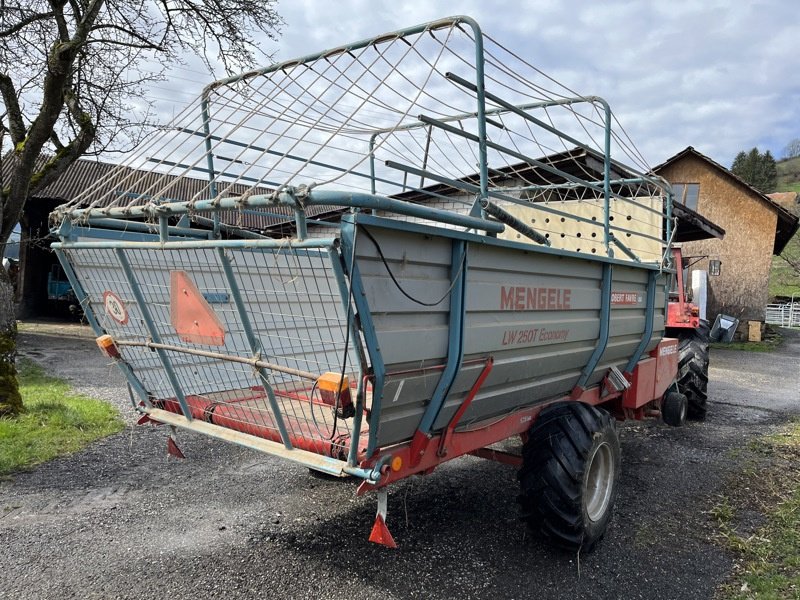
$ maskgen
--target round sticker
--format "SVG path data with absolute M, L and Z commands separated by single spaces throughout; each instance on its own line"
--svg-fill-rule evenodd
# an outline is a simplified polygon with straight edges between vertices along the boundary
M 127 310 L 122 300 L 117 295 L 110 291 L 104 291 L 103 296 L 105 310 L 110 317 L 119 323 L 125 325 L 128 321 L 128 315 Z

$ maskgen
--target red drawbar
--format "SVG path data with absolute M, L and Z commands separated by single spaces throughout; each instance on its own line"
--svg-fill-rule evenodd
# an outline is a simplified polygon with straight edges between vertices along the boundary
M 172 325 L 182 341 L 190 343 L 221 346 L 225 344 L 225 330 L 219 318 L 185 271 L 171 271 L 170 276 L 171 283 L 170 298 L 170 316 Z
M 388 529 L 382 516 L 377 514 L 373 528 L 369 537 L 369 541 L 375 543 L 383 545 L 392 548 L 397 548 L 397 545 Z

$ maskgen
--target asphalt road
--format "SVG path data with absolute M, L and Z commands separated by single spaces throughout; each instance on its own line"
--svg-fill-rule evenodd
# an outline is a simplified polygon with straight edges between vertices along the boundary
M 401 548 L 391 551 L 366 541 L 374 516 L 374 497 L 355 498 L 353 484 L 318 480 L 301 468 L 251 451 L 189 434 L 179 436 L 187 461 L 166 457 L 164 428 L 136 427 L 121 377 L 100 357 L 91 339 L 41 331 L 21 334 L 21 350 L 86 392 L 118 404 L 131 424 L 126 430 L 72 456 L 59 459 L 0 483 L 0 599 L 72 598 L 348 598 L 629 598 L 690 599 L 709 598 L 732 569 L 733 559 L 714 539 L 714 526 L 707 512 L 739 468 L 736 449 L 800 413 L 800 334 L 790 331 L 782 348 L 773 354 L 712 351 L 709 419 L 676 430 L 654 422 L 621 425 L 623 469 L 616 512 L 605 539 L 593 554 L 582 556 L 555 551 L 527 533 L 517 519 L 515 470 L 470 456 L 450 462 L 431 475 L 399 483 L 390 494 L 388 523 Z

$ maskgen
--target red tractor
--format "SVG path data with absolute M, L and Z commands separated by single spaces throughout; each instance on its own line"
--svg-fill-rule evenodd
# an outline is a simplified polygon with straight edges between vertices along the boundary
M 676 273 L 675 280 L 670 292 L 665 335 L 679 340 L 678 388 L 687 397 L 687 418 L 703 421 L 707 411 L 707 393 L 709 358 L 709 325 L 707 320 L 700 318 L 699 307 L 687 300 L 684 263 L 681 248 L 677 247 L 672 249 Z

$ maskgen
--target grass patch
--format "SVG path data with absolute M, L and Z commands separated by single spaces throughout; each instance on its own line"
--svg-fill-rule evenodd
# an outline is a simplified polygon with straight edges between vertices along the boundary
M 753 352 L 772 352 L 777 348 L 777 344 L 766 341 L 760 342 L 733 342 L 727 343 L 715 342 L 710 344 L 711 349 L 733 350 Z
M 783 338 L 775 326 L 767 325 L 762 341 L 756 342 L 743 341 L 726 343 L 722 342 L 713 342 L 709 344 L 712 349 L 733 350 L 753 352 L 771 352 L 777 349 L 781 345 Z
M 726 600 L 762 599 L 767 600 L 795 599 L 800 597 L 800 421 L 795 421 L 781 433 L 761 438 L 750 449 L 752 463 L 757 466 L 749 477 L 738 477 L 729 496 L 722 497 L 710 512 L 716 522 L 725 545 L 739 557 L 737 568 L 731 579 L 720 590 L 719 597 Z M 764 516 L 765 522 L 754 532 L 743 533 L 737 530 L 737 513 L 746 509 L 754 509 Z
M 781 257 L 773 256 L 769 284 L 769 293 L 771 298 L 780 297 L 790 298 L 794 295 L 800 297 L 800 275 Z M 800 193 L 800 157 L 779 161 L 777 165 L 778 177 L 776 191 L 781 192 L 793 192 Z M 800 232 L 797 232 L 789 242 L 784 250 L 783 254 L 793 260 L 800 260 Z
M 0 419 L 0 476 L 30 467 L 58 456 L 79 450 L 95 440 L 122 430 L 124 425 L 116 410 L 107 403 L 74 393 L 65 381 L 46 375 L 43 369 L 29 360 L 23 359 L 18 362 L 20 381 L 20 391 L 27 411 L 18 417 Z

